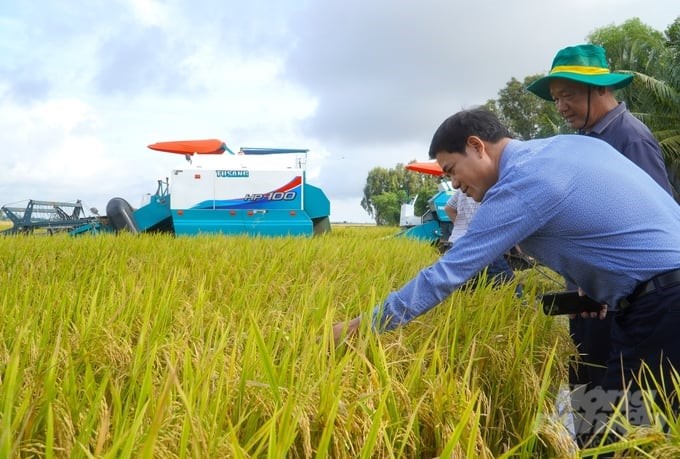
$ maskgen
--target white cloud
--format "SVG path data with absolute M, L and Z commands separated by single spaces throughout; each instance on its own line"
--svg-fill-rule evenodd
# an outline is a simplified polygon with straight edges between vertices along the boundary
M 166 6 L 162 2 L 155 0 L 127 0 L 131 7 L 136 18 L 143 24 L 149 26 L 163 26 L 169 24 L 169 12 Z

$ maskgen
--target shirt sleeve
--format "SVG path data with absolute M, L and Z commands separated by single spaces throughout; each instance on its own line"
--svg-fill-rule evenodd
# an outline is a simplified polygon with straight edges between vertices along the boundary
M 412 320 L 428 311 L 448 297 L 458 288 L 525 237 L 533 232 L 541 219 L 531 215 L 530 204 L 524 201 L 523 197 L 509 189 L 505 188 L 489 197 L 480 207 L 466 234 L 456 242 L 456 251 L 447 251 L 438 261 L 422 270 L 399 290 L 389 294 L 382 306 L 373 309 L 373 326 L 377 331 L 391 330 Z
M 446 206 L 447 206 L 455 210 L 457 210 L 458 206 L 458 197 L 460 193 L 458 190 L 456 193 L 447 200 Z
M 662 154 L 657 144 L 654 143 L 647 139 L 639 138 L 628 142 L 623 147 L 622 154 L 633 162 L 646 172 L 665 190 L 672 195 L 672 190 L 670 184 Z

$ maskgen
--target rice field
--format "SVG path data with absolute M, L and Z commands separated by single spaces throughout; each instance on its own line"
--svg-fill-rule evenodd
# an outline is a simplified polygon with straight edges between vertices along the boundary
M 330 234 L 317 238 L 175 237 L 165 235 L 21 236 L 0 238 L 0 457 L 91 458 L 271 458 L 594 457 L 598 451 L 616 451 L 629 457 L 678 457 L 680 435 L 662 433 L 659 428 L 636 429 L 614 446 L 578 451 L 557 411 L 556 398 L 567 377 L 567 359 L 574 352 L 563 319 L 546 318 L 536 307 L 534 294 L 556 287 L 551 279 L 533 269 L 519 273 L 526 297 L 515 299 L 513 285 L 456 293 L 439 307 L 399 330 L 377 336 L 366 328 L 337 347 L 332 342 L 331 325 L 369 310 L 439 255 L 431 246 L 420 242 L 391 237 L 395 228 L 336 227 Z

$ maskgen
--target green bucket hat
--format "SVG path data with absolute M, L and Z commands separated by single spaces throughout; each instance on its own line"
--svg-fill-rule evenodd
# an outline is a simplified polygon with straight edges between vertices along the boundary
M 611 87 L 615 89 L 624 87 L 631 83 L 634 75 L 610 72 L 608 65 L 604 48 L 590 44 L 583 44 L 562 49 L 557 53 L 553 61 L 551 70 L 548 75 L 535 81 L 526 88 L 530 91 L 545 100 L 552 101 L 549 86 L 551 80 L 558 78 L 566 79 L 589 85 L 603 87 Z

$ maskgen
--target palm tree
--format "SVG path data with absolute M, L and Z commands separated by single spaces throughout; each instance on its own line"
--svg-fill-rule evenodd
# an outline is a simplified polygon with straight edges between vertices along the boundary
M 664 157 L 670 181 L 675 191 L 675 197 L 677 201 L 680 193 L 680 86 L 677 79 L 673 82 L 669 80 L 666 81 L 637 72 L 630 72 L 637 76 L 634 80 L 640 94 L 647 97 L 650 102 L 643 104 L 648 109 L 642 112 L 632 112 L 650 128 L 660 144 Z
M 634 112 L 652 131 L 660 142 L 666 161 L 680 162 L 680 86 L 678 81 L 674 82 L 657 78 L 638 72 L 629 72 L 635 75 L 634 84 L 638 94 L 647 98 L 648 102 L 641 104 L 645 110 Z

